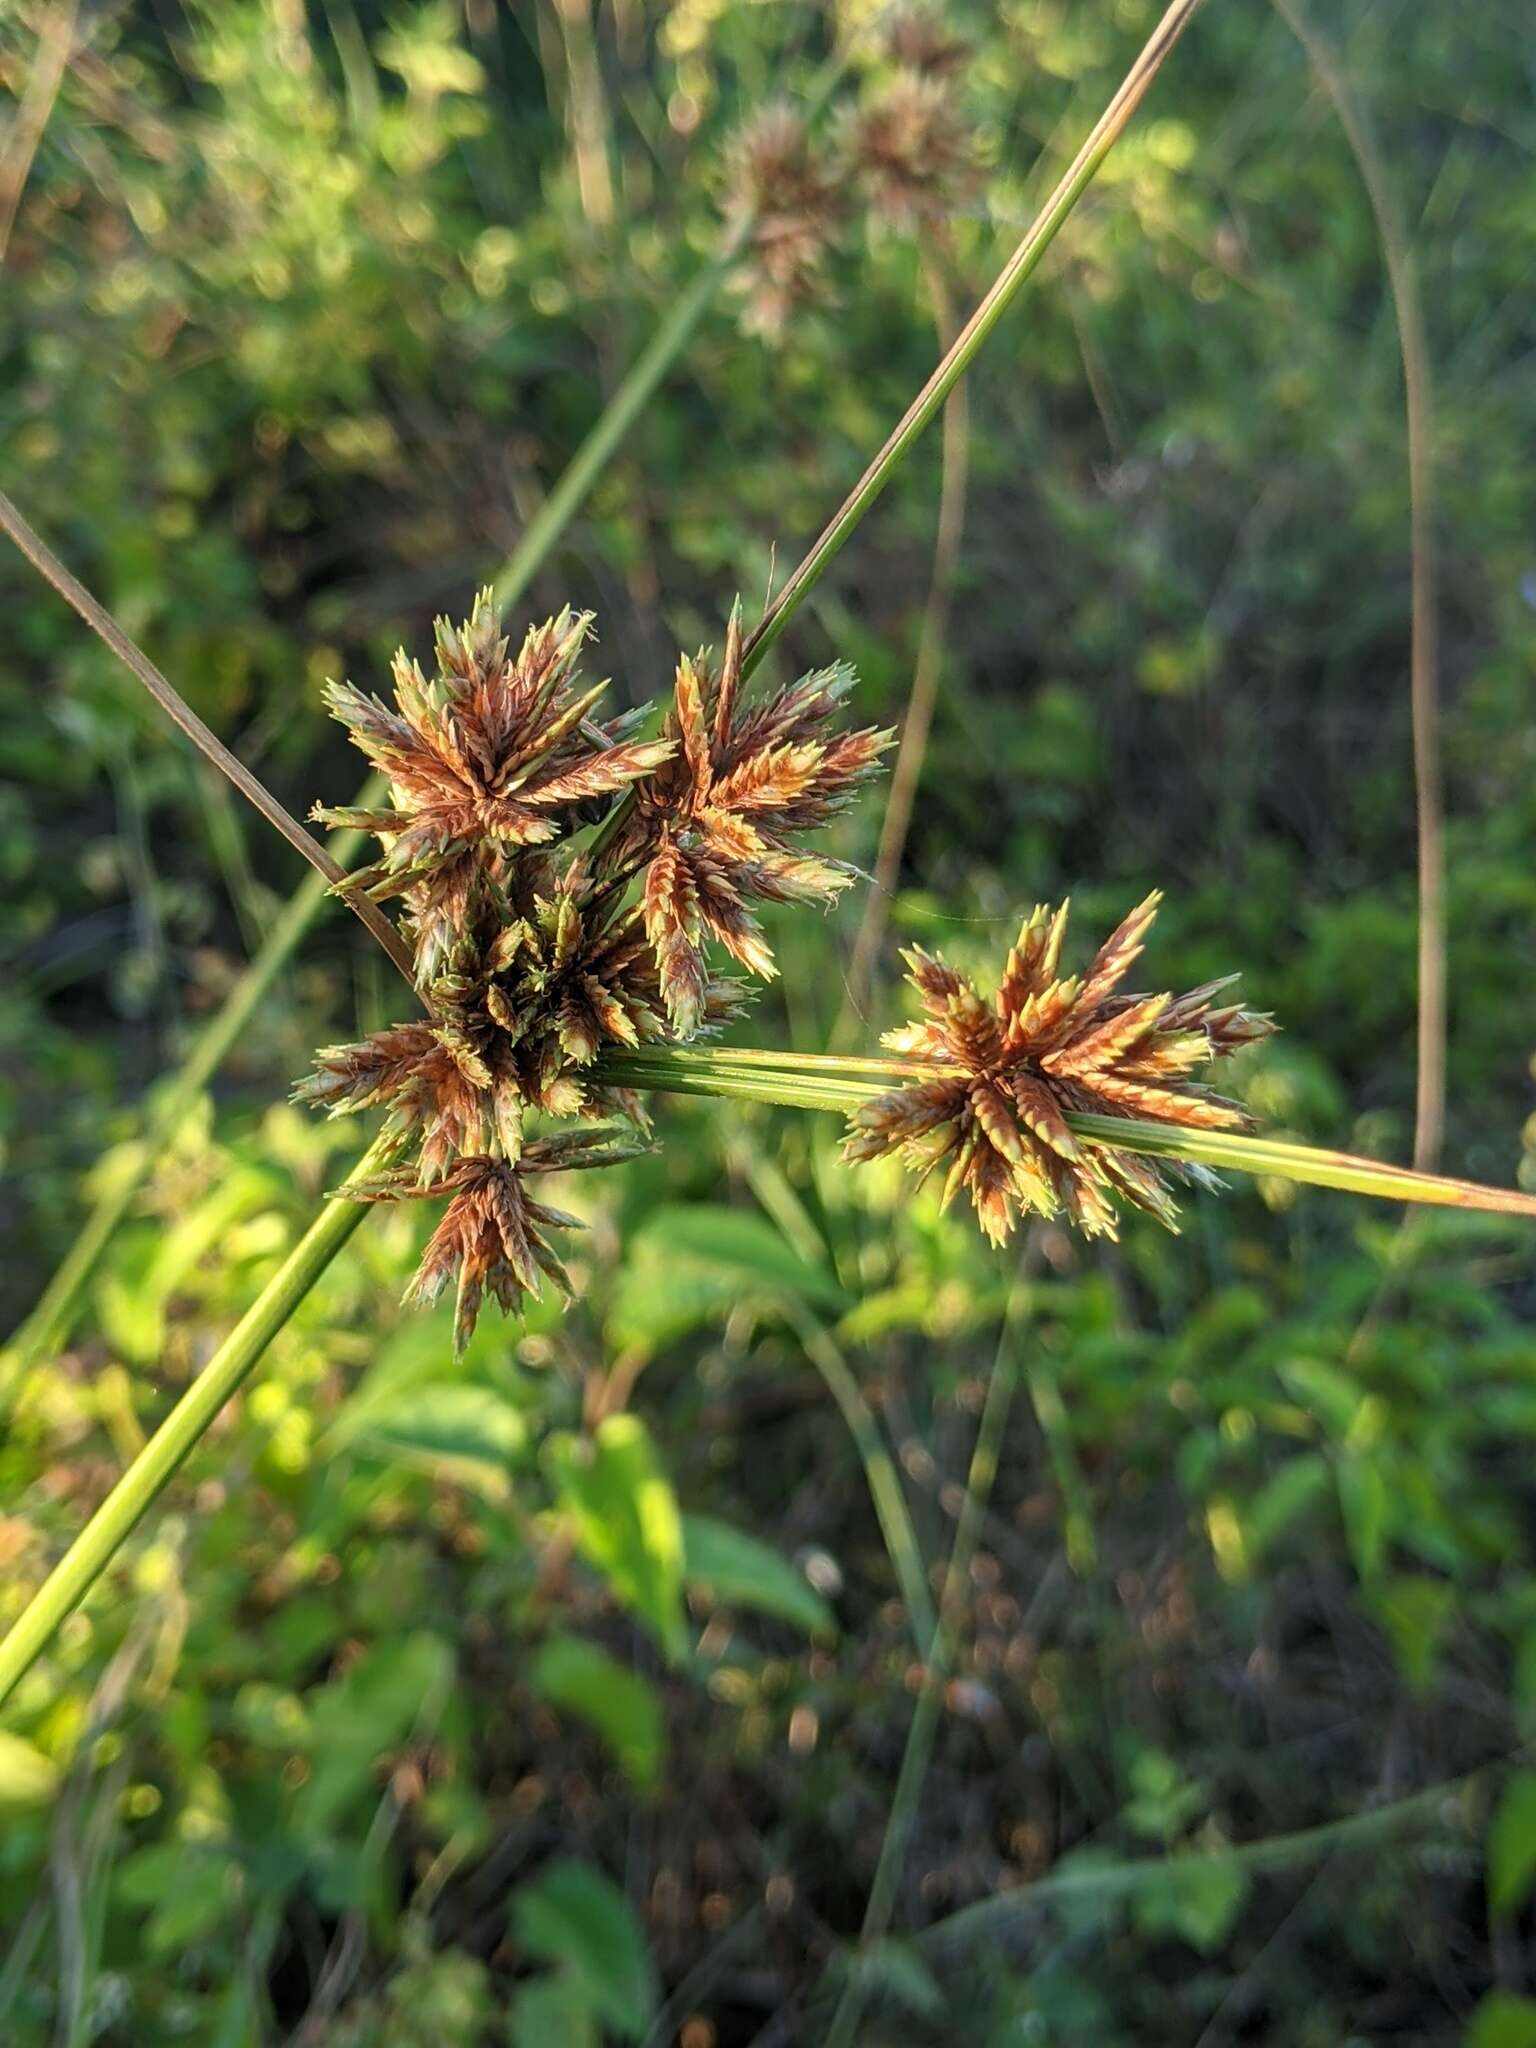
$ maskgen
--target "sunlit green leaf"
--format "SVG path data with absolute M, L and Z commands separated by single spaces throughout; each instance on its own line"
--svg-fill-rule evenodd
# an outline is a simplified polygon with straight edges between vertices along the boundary
M 615 1593 L 651 1624 L 670 1659 L 680 1658 L 686 1645 L 681 1602 L 683 1579 L 683 1540 L 681 1519 L 671 1487 L 657 1460 L 648 1432 L 638 1418 L 627 1414 L 605 1418 L 591 1439 L 559 1434 L 548 1441 L 546 1453 L 567 1510 L 575 1517 L 581 1551 L 607 1578 Z
M 652 1213 L 632 1244 L 618 1283 L 608 1325 L 610 1340 L 617 1349 L 637 1349 L 648 1354 L 730 1310 L 744 1298 L 770 1301 L 783 1295 L 833 1309 L 846 1306 L 846 1296 L 828 1271 L 803 1259 L 764 1216 L 715 1204 L 666 1206 Z
M 49 1805 L 57 1793 L 60 1776 L 57 1766 L 45 1753 L 20 1737 L 0 1730 L 0 1811 Z
M 406 1738 L 418 1724 L 430 1726 L 445 1704 L 453 1679 L 453 1655 L 443 1639 L 421 1630 L 375 1647 L 339 1678 L 331 1681 L 312 1698 L 310 1748 L 313 1769 L 295 1816 L 308 1837 L 324 1836 L 350 1799 L 371 1782 L 379 1758 Z
M 1465 2048 L 1536 2048 L 1536 1999 L 1501 1991 L 1494 1991 L 1485 1996 L 1473 2014 L 1465 2036 Z
M 1247 1874 L 1235 1858 L 1205 1855 L 1192 1855 L 1167 1858 L 1155 1883 L 1149 1883 L 1133 1894 L 1133 1910 L 1138 1924 L 1149 1933 L 1172 1933 L 1206 1954 L 1215 1951 L 1226 1938 L 1246 1898 L 1249 1885 Z
M 688 1584 L 701 1587 L 725 1604 L 750 1607 L 782 1618 L 811 1633 L 836 1631 L 836 1620 L 827 1604 L 796 1569 L 776 1551 L 749 1534 L 707 1516 L 683 1516 L 684 1570 Z
M 493 1496 L 502 1498 L 509 1490 L 508 1469 L 528 1448 L 528 1427 L 521 1410 L 488 1387 L 452 1382 L 415 1387 L 371 1401 L 351 1415 L 344 1413 L 329 1440 L 333 1448 L 346 1447 L 464 1481 Z
M 551 1865 L 517 1895 L 513 1921 L 519 1939 L 531 1954 L 557 1964 L 579 1984 L 605 2022 L 627 2039 L 639 2038 L 651 2020 L 656 2002 L 656 1982 L 647 1944 L 624 1895 L 608 1878 L 584 1865 L 568 1861 Z
M 656 1690 L 645 1677 L 624 1667 L 596 1644 L 569 1635 L 553 1637 L 541 1647 L 532 1668 L 532 1683 L 549 1701 L 585 1719 L 600 1733 L 636 1787 L 644 1792 L 653 1789 L 660 1775 L 665 1744 L 662 1708 Z

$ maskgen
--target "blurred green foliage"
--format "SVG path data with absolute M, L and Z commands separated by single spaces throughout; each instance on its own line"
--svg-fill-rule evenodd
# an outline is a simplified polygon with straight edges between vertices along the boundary
M 897 1460 L 924 1556 L 941 1573 L 1010 1270 L 891 1171 L 843 1172 L 830 1126 L 776 1112 L 663 1104 L 660 1153 L 567 1198 L 588 1220 L 573 1311 L 485 1325 L 455 1368 L 444 1322 L 396 1306 L 426 1220 L 378 1213 L 312 1294 L 138 1541 L 11 1705 L 0 1745 L 0 2037 L 8 2042 L 428 2044 L 814 2040 L 839 1943 L 857 1932 L 910 1711 L 913 1647 L 858 1459 L 803 1341 L 818 1320 L 851 1363 Z M 1283 1186 L 1242 1186 L 1102 1250 L 1047 1233 L 1025 1344 L 1035 1405 L 1012 1428 L 892 1939 L 869 1957 L 868 2042 L 1526 2043 L 1532 2039 L 1532 1775 L 1462 1779 L 1530 1737 L 1536 1709 L 1536 1354 L 1530 1233 L 1500 1220 L 1394 1214 Z M 368 678 L 493 573 L 714 236 L 724 139 L 772 89 L 803 87 L 835 33 L 830 13 L 692 1 L 201 1 L 86 14 L 12 231 L 0 323 L 0 481 L 211 722 L 295 809 L 347 796 L 355 771 L 316 707 L 325 674 Z M 1258 6 L 1208 9 L 973 381 L 972 500 L 942 699 L 893 927 L 987 972 L 1028 904 L 1071 887 L 1091 924 L 1166 886 L 1151 973 L 1173 986 L 1233 968 L 1289 1033 L 1241 1076 L 1252 1108 L 1278 1131 L 1399 1158 L 1411 1142 L 1416 917 L 1407 677 L 1407 521 L 1399 365 L 1379 252 L 1352 160 L 1280 19 Z M 1536 252 L 1532 32 L 1520 9 L 1318 4 L 1392 161 L 1421 270 L 1434 366 L 1449 823 L 1450 1170 L 1536 1183 L 1525 981 L 1536 920 L 1536 492 L 1530 270 Z M 65 1249 L 84 1197 L 126 1166 L 143 1097 L 232 981 L 297 876 L 17 558 L 1 559 L 0 1111 L 12 1319 Z M 656 695 L 674 658 L 789 568 L 929 368 L 933 343 L 908 242 L 859 232 L 837 262 L 836 300 L 768 353 L 717 306 L 539 581 L 529 609 L 593 604 L 620 701 Z M 281 1257 L 351 1143 L 279 1103 L 312 1044 L 385 1021 L 396 995 L 363 936 L 330 918 L 164 1159 L 100 1269 L 79 1341 L 28 1379 L 0 1444 L 0 1620 L 7 1617 Z M 986 202 L 947 226 L 955 272 L 977 293 L 1155 16 L 1150 0 L 961 5 Z M 901 713 L 931 544 L 938 452 L 922 449 L 794 626 L 785 659 L 854 658 L 870 717 Z M 774 934 L 785 978 L 752 1030 L 817 1048 L 837 1013 L 857 903 Z M 1260 1866 L 1243 1847 L 1372 1811 L 1440 1781 L 1457 1787 L 1417 1833 Z M 46 22 L 41 4 L 0 19 L 0 78 L 22 93 Z M 1005 1939 L 924 1945 L 950 1913 L 1017 1892 Z M 841 849 L 871 857 L 877 803 Z M 1163 1857 L 1156 1886 L 1114 1874 Z

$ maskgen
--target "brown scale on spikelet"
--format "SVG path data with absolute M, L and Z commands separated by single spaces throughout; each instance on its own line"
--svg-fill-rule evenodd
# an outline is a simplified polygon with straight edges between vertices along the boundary
M 322 1049 L 316 1056 L 315 1071 L 297 1085 L 294 1098 L 338 1117 L 381 1106 L 387 1112 L 385 1128 L 403 1144 L 417 1146 L 416 1180 L 424 1192 L 441 1183 L 456 1157 L 484 1152 L 495 1142 L 515 1156 L 521 1139 L 523 1101 L 513 1076 L 499 1086 L 466 1072 L 466 1063 L 444 1044 L 435 1023 L 421 1022 L 388 1027 L 357 1043 Z
M 1270 1018 L 1214 1001 L 1231 977 L 1181 995 L 1120 995 L 1118 986 L 1139 954 L 1161 898 L 1155 891 L 1116 929 L 1082 977 L 1062 977 L 1059 962 L 1069 909 L 1038 907 L 1026 920 L 990 1006 L 969 980 L 917 947 L 905 954 L 924 1018 L 885 1037 L 891 1049 L 933 1066 L 933 1072 L 868 1103 L 852 1116 L 844 1157 L 857 1162 L 895 1151 L 924 1172 L 948 1161 L 945 1201 L 962 1188 L 970 1194 L 983 1230 L 997 1244 L 1010 1237 L 1019 1207 L 1048 1216 L 1064 1211 L 1086 1235 L 1117 1235 L 1116 1201 L 1129 1202 L 1174 1227 L 1175 1206 L 1154 1162 L 1118 1148 L 1091 1146 L 1074 1135 L 1066 1116 L 1088 1113 L 1206 1129 L 1242 1127 L 1248 1120 L 1241 1108 L 1192 1083 L 1193 1070 L 1273 1031 Z
M 745 300 L 741 321 L 743 331 L 771 341 L 779 339 L 795 310 L 827 297 L 825 263 L 844 208 L 841 184 L 832 165 L 823 163 L 812 145 L 801 117 L 784 102 L 772 102 L 742 127 L 729 154 L 726 217 L 732 228 L 746 228 L 745 248 L 731 283 Z
M 568 610 L 528 633 L 515 660 L 499 633 L 490 591 L 479 594 L 471 621 L 456 631 L 439 619 L 436 636 L 437 674 L 430 678 L 401 650 L 394 664 L 395 707 L 342 682 L 327 685 L 327 705 L 371 762 L 389 778 L 393 809 L 315 809 L 325 824 L 354 826 L 379 835 L 387 851 L 360 879 L 376 898 L 404 895 L 421 978 L 431 979 L 465 916 L 475 876 L 498 867 L 516 849 L 553 842 L 572 826 L 579 806 L 624 788 L 655 768 L 671 751 L 670 741 L 628 742 L 626 721 L 595 727 L 588 719 L 606 684 L 580 690 L 576 662 L 592 621 Z
M 719 672 L 702 656 L 680 660 L 666 732 L 676 749 L 664 766 L 637 787 L 633 813 L 608 854 L 617 868 L 644 863 L 643 913 L 665 1007 L 679 1036 L 691 1036 L 706 1018 L 711 993 L 705 946 L 712 938 L 752 974 L 771 979 L 776 967 L 749 902 L 826 902 L 854 879 L 846 867 L 807 854 L 793 842 L 839 813 L 874 769 L 893 735 L 873 728 L 833 733 L 831 722 L 855 678 L 845 664 L 818 671 L 748 702 L 741 696 L 742 640 L 739 607 L 732 613 Z
M 512 873 L 510 891 L 482 875 L 475 885 L 464 924 L 450 942 L 442 969 L 423 989 L 429 1020 L 390 1028 L 353 1045 L 328 1048 L 317 1055 L 316 1071 L 296 1089 L 296 1098 L 340 1116 L 382 1105 L 392 1133 L 420 1147 L 418 1180 L 425 1188 L 441 1181 L 456 1156 L 490 1149 L 515 1160 L 522 1150 L 525 1113 L 532 1110 L 554 1117 L 624 1115 L 644 1130 L 649 1123 L 638 1095 L 594 1080 L 590 1070 L 602 1049 L 675 1041 L 639 904 L 622 907 L 621 891 L 593 884 L 580 862 L 564 870 L 532 854 Z M 702 1025 L 716 1027 L 741 1014 L 741 985 L 712 977 L 705 990 Z
M 563 1134 L 526 1145 L 516 1162 L 482 1155 L 464 1156 L 433 1187 L 422 1187 L 407 1168 L 396 1168 L 370 1183 L 348 1185 L 350 1199 L 389 1202 L 448 1193 L 452 1199 L 427 1245 L 404 1299 L 429 1306 L 455 1281 L 454 1355 L 460 1355 L 473 1331 L 487 1289 L 507 1313 L 519 1309 L 526 1298 L 541 1295 L 541 1275 L 569 1296 L 570 1281 L 547 1239 L 551 1229 L 583 1227 L 578 1219 L 537 1201 L 526 1191 L 529 1178 L 544 1173 L 601 1167 L 633 1157 L 641 1148 L 622 1136 L 596 1131 Z

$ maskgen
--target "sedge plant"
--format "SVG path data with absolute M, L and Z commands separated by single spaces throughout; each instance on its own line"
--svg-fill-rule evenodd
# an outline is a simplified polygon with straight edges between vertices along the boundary
M 401 653 L 390 703 L 345 683 L 331 686 L 330 705 L 374 767 L 388 798 L 321 813 L 328 823 L 378 838 L 379 858 L 343 886 L 367 922 L 384 919 L 390 956 L 407 967 L 417 1013 L 359 1043 L 324 1050 L 300 1095 L 332 1113 L 383 1110 L 383 1127 L 362 1161 L 132 1464 L 0 1644 L 0 1700 L 11 1692 L 373 1203 L 426 1200 L 444 1205 L 410 1290 L 425 1301 L 452 1287 L 461 1344 L 490 1294 L 508 1311 L 547 1286 L 568 1286 L 558 1242 L 572 1221 L 545 1194 L 548 1177 L 627 1159 L 650 1137 L 646 1095 L 674 1090 L 844 1114 L 850 1163 L 888 1152 L 972 1203 L 986 1235 L 1000 1244 L 1023 1215 L 1058 1216 L 1090 1235 L 1113 1235 L 1125 1205 L 1174 1222 L 1173 1189 L 1230 1167 L 1376 1195 L 1536 1214 L 1536 1199 L 1261 1138 L 1239 1105 L 1206 1089 L 1203 1069 L 1272 1029 L 1215 983 L 1180 996 L 1126 990 L 1159 900 L 1151 893 L 1077 973 L 1065 962 L 1066 906 L 1030 913 L 989 997 L 934 955 L 907 956 L 921 1015 L 879 1054 L 838 1058 L 708 1044 L 776 969 L 754 906 L 827 902 L 857 879 L 814 847 L 814 836 L 874 775 L 891 735 L 840 721 L 856 679 L 841 662 L 762 690 L 752 674 L 952 391 L 1036 267 L 1195 12 L 1197 0 L 1176 0 L 1018 248 L 851 493 L 750 635 L 733 609 L 716 654 L 683 655 L 661 732 L 646 738 L 634 718 L 601 719 L 602 685 L 580 679 L 590 619 L 569 610 L 508 639 L 487 591 L 461 628 L 440 621 L 431 672 Z M 762 207 L 737 229 L 744 262 L 764 255 Z

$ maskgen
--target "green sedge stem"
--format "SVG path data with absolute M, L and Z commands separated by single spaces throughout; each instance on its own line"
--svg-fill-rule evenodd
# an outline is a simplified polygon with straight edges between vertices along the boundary
M 365 1204 L 338 1198 L 328 1202 L 261 1293 L 118 1481 L 0 1643 L 0 1704 L 8 1697 L 64 1621 L 83 1599 L 177 1470 L 368 1212 Z M 367 1179 L 396 1148 L 380 1138 L 368 1151 L 348 1181 Z
M 777 1069 L 789 1072 L 857 1076 L 895 1076 L 905 1078 L 933 1078 L 933 1064 L 911 1059 L 809 1054 L 790 1051 L 729 1046 L 721 1048 L 667 1047 L 664 1056 L 668 1065 L 675 1063 L 681 1068 L 712 1070 L 723 1067 L 751 1069 Z M 643 1051 L 635 1056 L 645 1058 Z
M 203 755 L 348 903 L 411 986 L 415 983 L 411 953 L 396 928 L 367 895 L 346 892 L 344 870 L 196 714 L 144 652 L 123 631 L 115 619 L 58 558 L 5 495 L 0 492 L 0 527 L 25 557 L 134 676 L 163 711 Z
M 861 1948 L 866 1951 L 884 1938 L 889 1928 L 965 1614 L 970 1572 L 998 1465 L 1005 1425 L 1019 1376 L 1012 1340 L 1016 1313 L 1025 1289 L 1016 1281 L 1007 1308 L 968 1471 L 966 1489 L 940 1599 L 938 1622 L 931 1638 L 920 1694 L 911 1721 L 860 1935 Z M 826 2048 L 852 2048 L 865 1999 L 867 1980 L 856 1959 L 850 1968 L 826 2038 Z
M 1510 1756 L 1444 1783 L 1430 1786 L 1387 1805 L 1310 1828 L 1205 1852 L 1183 1851 L 1110 1864 L 1061 1869 L 1022 1888 L 977 1901 L 921 1932 L 916 1941 L 929 1952 L 981 1943 L 991 1952 L 1010 1928 L 1034 1910 L 1056 1902 L 1107 1902 L 1131 1897 L 1144 1890 L 1167 1890 L 1173 1873 L 1266 1871 L 1378 1844 L 1403 1830 L 1444 1827 L 1458 1798 L 1466 1803 L 1460 1817 L 1468 1834 L 1477 1823 L 1466 1795 L 1487 1782 L 1500 1765 L 1526 1761 L 1530 1751 L 1523 1747 Z
M 1092 1144 L 1267 1178 L 1286 1179 L 1380 1199 L 1536 1218 L 1536 1195 L 1428 1174 L 1335 1151 L 1232 1132 L 1218 1132 L 1072 1112 L 1065 1119 L 1075 1133 Z M 655 1048 L 632 1054 L 611 1053 L 600 1062 L 595 1077 L 612 1084 L 673 1093 L 709 1095 L 849 1114 L 888 1090 L 890 1083 L 802 1070 L 797 1056 L 731 1050 L 677 1051 Z M 909 1080 L 942 1078 L 947 1070 L 934 1064 L 890 1063 Z
M 1115 144 L 1201 1 L 1173 0 L 1095 127 L 992 286 L 842 506 L 772 604 L 744 648 L 744 673 L 750 673 L 764 656 L 890 480 L 894 471 L 938 412 L 1037 265 Z

